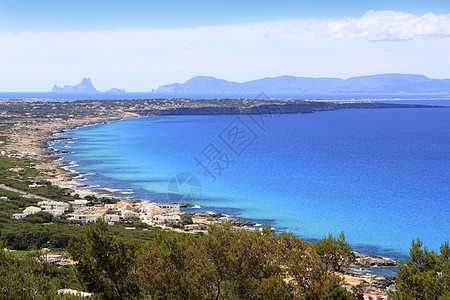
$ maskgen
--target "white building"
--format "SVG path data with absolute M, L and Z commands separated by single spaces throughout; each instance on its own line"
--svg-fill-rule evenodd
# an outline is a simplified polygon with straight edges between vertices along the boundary
M 41 211 L 41 208 L 33 206 L 28 206 L 30 207 L 25 208 L 22 213 L 19 213 L 13 214 L 13 218 L 18 219 L 20 219 L 28 216 L 29 215 L 34 214 Z
M 58 292 L 58 294 L 69 294 L 84 297 L 91 297 L 92 295 L 92 293 L 70 289 L 59 289 Z
M 31 156 L 35 156 L 38 155 L 34 152 L 23 152 L 22 155 L 24 157 Z
M 118 215 L 110 214 L 103 216 L 104 221 L 109 225 L 114 225 L 115 222 L 119 222 L 120 220 L 120 216 Z
M 114 225 L 115 222 L 119 222 L 120 221 L 120 217 L 121 216 L 112 214 L 108 215 L 96 214 L 82 214 L 74 213 L 70 219 L 70 220 L 75 221 L 81 222 L 85 224 L 91 223 L 95 223 L 99 220 L 102 219 L 109 225 Z
M 125 210 L 123 211 L 122 212 L 122 218 L 127 219 L 135 218 L 139 218 L 139 214 L 133 211 L 129 210 Z
M 112 209 L 110 210 L 116 211 L 117 209 L 117 205 L 115 204 L 104 204 L 104 207 L 108 209 Z
M 185 229 L 188 230 L 200 230 L 203 228 L 198 224 L 187 224 L 186 226 L 185 224 Z
M 118 211 L 122 211 L 131 210 L 133 209 L 132 204 L 126 201 L 122 201 L 124 200 L 121 201 L 117 203 L 116 202 L 116 207 Z
M 73 216 L 72 220 L 77 221 L 84 223 L 93 223 L 97 222 L 100 217 L 101 216 L 95 215 L 77 214 L 73 214 Z
M 147 222 L 152 220 L 153 219 L 151 215 L 144 213 L 139 213 L 139 219 L 143 222 Z
M 169 213 L 179 213 L 180 211 L 180 205 L 176 203 L 171 203 L 173 204 L 158 204 L 158 206 L 162 209 L 168 210 L 166 211 Z
M 47 212 L 53 215 L 53 217 L 58 217 L 64 214 L 66 210 L 57 208 L 56 209 L 52 209 L 46 210 L 44 211 Z
M 24 218 L 25 217 L 29 215 L 30 214 L 20 213 L 15 213 L 14 215 L 13 213 L 13 218 L 18 219 Z
M 160 215 L 167 211 L 162 209 L 155 203 L 145 203 L 139 206 L 139 218 L 143 221 L 150 221 L 152 220 L 154 215 Z
M 91 203 L 91 201 L 83 199 L 82 200 L 78 200 L 70 201 L 68 202 L 74 207 L 86 206 L 90 201 Z
M 86 212 L 86 210 L 82 207 L 73 207 L 75 215 L 76 214 L 85 214 Z
M 42 209 L 47 210 L 51 210 L 55 209 L 62 210 L 65 212 L 68 211 L 69 207 L 69 203 L 59 202 L 51 200 L 49 201 L 45 200 L 43 201 L 38 202 L 38 204 Z
M 182 220 L 181 219 L 180 215 L 174 214 L 176 215 L 157 215 L 153 217 L 153 221 L 157 224 L 162 224 L 169 223 L 173 224 L 177 223 Z

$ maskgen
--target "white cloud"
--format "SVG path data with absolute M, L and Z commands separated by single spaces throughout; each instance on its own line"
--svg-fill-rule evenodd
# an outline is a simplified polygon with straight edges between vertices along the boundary
M 432 37 L 450 37 L 450 14 L 436 15 L 432 13 L 428 13 L 420 17 L 414 15 L 401 12 L 387 11 L 373 11 L 371 10 L 358 19 L 347 19 L 328 23 L 327 32 L 331 37 L 341 39 L 363 39 L 371 41 L 383 41 L 410 40 L 415 38 Z
M 450 58 L 447 52 L 450 47 L 450 38 L 421 39 L 415 37 L 446 37 L 450 36 L 449 15 L 427 14 L 421 17 L 398 12 L 370 12 L 358 19 L 348 19 L 339 21 L 321 20 L 294 20 L 248 24 L 194 28 L 164 29 L 134 28 L 111 30 L 24 32 L 0 33 L 0 91 L 27 90 L 49 90 L 53 84 L 74 84 L 85 76 L 91 76 L 97 88 L 104 91 L 112 86 L 124 88 L 130 91 L 147 91 L 160 85 L 176 81 L 184 81 L 195 75 L 211 75 L 231 80 L 242 81 L 261 77 L 288 74 L 303 76 L 332 76 L 345 77 L 363 74 L 390 72 L 405 72 L 424 73 L 431 76 L 448 77 Z M 368 43 L 367 40 L 386 40 L 392 42 L 380 43 Z M 396 40 L 411 40 L 406 42 L 393 42 Z

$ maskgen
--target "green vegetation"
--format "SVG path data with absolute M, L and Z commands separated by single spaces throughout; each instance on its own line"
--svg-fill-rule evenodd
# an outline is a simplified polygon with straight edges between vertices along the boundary
M 4 184 L 9 180 L 14 181 L 20 181 L 29 179 L 37 177 L 43 175 L 33 168 L 33 161 L 11 157 L 6 157 L 0 156 L 0 182 Z M 11 170 L 16 169 L 18 170 Z
M 59 224 L 57 223 L 49 225 L 44 225 L 36 223 L 27 223 L 25 219 L 19 220 L 3 226 L 0 228 L 1 232 L 0 240 L 4 241 L 9 249 L 20 250 L 26 250 L 46 248 L 57 250 L 66 248 L 70 240 L 81 240 L 82 238 L 79 233 L 80 229 L 79 227 L 71 224 Z
M 104 197 L 100 198 L 90 195 L 86 196 L 83 198 L 92 202 L 90 202 L 86 205 L 88 206 L 92 206 L 102 204 L 114 204 L 118 202 L 119 200 L 115 198 L 108 197 Z
M 62 201 L 66 202 L 70 200 L 79 199 L 78 195 L 72 195 L 70 190 L 61 188 L 51 184 L 49 181 L 42 179 L 46 176 L 34 168 L 34 164 L 32 160 L 0 156 L 0 183 L 10 187 L 41 196 L 59 201 Z
M 59 268 L 46 262 L 43 258 L 42 253 L 35 252 L 27 253 L 24 257 L 16 258 L 10 253 L 0 249 L 0 299 L 9 299 L 13 300 L 20 299 L 80 299 L 78 298 L 68 298 L 64 296 L 57 296 L 56 291 L 63 288 L 81 288 L 76 278 L 72 267 L 63 267 Z
M 420 240 L 412 242 L 410 253 L 410 261 L 399 263 L 397 276 L 395 284 L 395 291 L 389 293 L 390 299 L 399 300 L 417 299 L 438 300 L 450 299 L 450 250 L 448 242 L 442 245 L 440 249 L 440 253 L 428 250 L 427 247 L 422 248 L 423 244 Z
M 108 226 L 103 222 L 85 226 L 85 234 L 78 241 L 72 240 L 68 245 L 69 254 L 79 263 L 72 267 L 57 267 L 44 261 L 42 253 L 30 252 L 0 252 L 0 299 L 78 299 L 77 297 L 56 295 L 56 289 L 70 288 L 94 292 L 93 299 L 362 299 L 362 287 L 358 286 L 350 291 L 344 288 L 341 274 L 348 268 L 354 257 L 350 247 L 346 242 L 343 233 L 338 237 L 329 236 L 316 243 L 305 242 L 291 234 L 284 232 L 278 235 L 268 226 L 258 231 L 234 230 L 228 225 L 211 227 L 207 235 L 203 236 L 176 233 L 171 231 L 160 231 L 144 244 L 118 237 L 114 232 L 115 226 Z M 450 289 L 449 285 L 450 251 L 448 242 L 443 245 L 439 254 L 422 247 L 422 243 L 418 241 L 412 244 L 410 261 L 399 264 L 395 290 L 389 294 L 392 299 L 449 299 Z
M 87 226 L 85 243 L 72 242 L 69 247 L 69 252 L 78 263 L 75 268 L 77 276 L 85 289 L 93 292 L 103 299 L 283 299 L 360 299 L 360 293 L 352 293 L 343 288 L 341 276 L 322 262 L 322 258 L 316 251 L 316 244 L 305 242 L 289 233 L 276 234 L 269 226 L 260 231 L 232 230 L 230 226 L 213 226 L 205 237 L 161 231 L 154 239 L 142 246 L 126 241 L 108 233 L 109 228 L 103 222 Z M 351 257 L 343 257 L 342 268 L 348 267 L 345 262 L 351 262 Z M 343 239 L 341 245 L 348 247 Z
M 99 295 L 103 299 L 131 299 L 139 297 L 139 288 L 136 271 L 137 267 L 135 259 L 137 248 L 137 244 L 124 241 L 108 234 L 107 224 L 102 221 L 95 225 L 88 226 L 86 232 L 86 243 L 70 242 L 69 251 L 75 261 L 77 261 L 76 272 L 80 282 L 82 282 L 86 289 Z
M 20 212 L 24 208 L 28 206 L 34 205 L 39 201 L 36 199 L 22 197 L 22 195 L 15 192 L 9 191 L 0 188 L 0 197 L 7 197 L 9 200 L 0 200 L 0 225 L 10 223 L 11 221 L 12 214 Z
M 82 241 L 83 237 L 79 232 L 83 230 L 81 225 L 68 221 L 55 218 L 52 224 L 47 224 L 36 223 L 33 215 L 19 220 L 13 220 L 10 216 L 6 223 L 0 223 L 0 240 L 5 242 L 8 249 L 19 250 L 29 250 L 34 249 L 49 248 L 53 250 L 65 250 L 70 240 L 77 241 Z M 128 230 L 124 228 L 131 225 L 121 221 L 110 228 L 111 232 L 125 241 L 133 241 L 138 244 L 142 244 L 153 239 L 160 230 L 160 228 L 148 227 L 148 225 L 136 226 L 136 230 Z
M 12 214 L 21 212 L 24 208 L 32 205 L 36 206 L 40 199 L 28 198 L 24 195 L 16 192 L 0 189 L 0 197 L 7 197 L 9 200 L 0 200 L 0 241 L 5 242 L 7 248 L 15 250 L 26 250 L 48 248 L 55 250 L 66 249 L 70 240 L 79 241 L 83 238 L 80 234 L 80 223 L 67 221 L 63 218 L 54 218 L 46 212 L 39 212 L 18 220 L 12 218 Z M 66 202 L 79 199 L 79 195 L 72 195 L 70 190 L 60 188 L 43 179 L 44 175 L 35 169 L 31 160 L 0 156 L 0 183 L 24 191 L 59 201 Z M 126 222 L 120 222 L 110 229 L 116 235 L 127 241 L 133 240 L 137 243 L 143 243 L 153 238 L 158 229 L 139 223 L 136 230 L 128 230 L 124 228 L 131 225 Z M 105 203 L 115 203 L 118 199 L 110 198 L 99 199 L 89 195 L 86 200 L 94 200 L 96 204 Z M 34 186 L 36 179 L 38 184 Z
M 334 237 L 330 234 L 328 237 L 324 238 L 316 244 L 316 252 L 320 257 L 324 265 L 330 270 L 337 272 L 341 272 L 345 271 L 345 268 L 351 264 L 355 260 L 355 256 L 351 247 L 345 241 L 345 236 L 342 231 L 338 238 Z
M 40 212 L 18 220 L 12 218 L 12 214 L 21 212 L 24 208 L 32 205 L 36 205 L 41 199 L 28 198 L 23 195 L 16 192 L 5 190 L 0 188 L 0 197 L 7 197 L 9 200 L 0 200 L 0 240 L 5 242 L 7 248 L 15 250 L 26 250 L 48 248 L 55 250 L 62 249 L 66 249 L 70 240 L 79 241 L 83 239 L 80 235 L 80 224 L 75 222 L 68 221 L 63 218 L 54 218 L 49 214 L 45 212 Z M 68 189 L 61 189 L 44 180 L 40 180 L 38 186 L 30 188 L 29 186 L 33 183 L 37 176 L 44 176 L 33 168 L 32 162 L 24 159 L 5 157 L 0 157 L 0 183 L 35 194 L 65 202 L 72 200 L 79 199 L 79 195 L 72 195 Z M 153 238 L 158 230 L 145 224 L 139 224 L 136 230 L 127 230 L 124 228 L 131 225 L 125 222 L 120 222 L 113 227 L 111 231 L 118 236 L 127 241 L 132 240 L 138 243 L 143 243 Z M 112 198 L 98 199 L 94 197 L 88 197 L 88 200 L 93 198 L 97 202 L 115 203 L 118 200 Z M 23 169 L 23 171 L 17 172 L 9 170 L 12 169 Z M 143 231 L 144 228 L 148 230 Z

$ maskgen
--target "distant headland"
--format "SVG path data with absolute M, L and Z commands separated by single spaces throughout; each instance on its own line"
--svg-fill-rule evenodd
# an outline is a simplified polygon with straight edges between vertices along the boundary
M 197 76 L 183 83 L 174 83 L 161 86 L 155 92 L 190 93 L 258 93 L 262 91 L 269 93 L 450 93 L 450 79 L 431 79 L 423 75 L 415 74 L 408 74 L 392 73 L 390 74 L 382 74 L 352 77 L 347 79 L 320 77 L 321 78 L 287 76 L 269 77 L 240 83 L 216 78 L 208 76 Z
M 100 93 L 100 91 L 95 88 L 92 83 L 90 78 L 83 78 L 79 84 L 75 85 L 66 85 L 62 87 L 59 87 L 55 84 L 52 89 L 51 92 L 58 93 Z M 113 88 L 106 91 L 104 92 L 107 93 L 120 93 L 127 92 L 123 89 Z
M 269 77 L 243 82 L 230 81 L 209 76 L 197 76 L 190 79 L 183 83 L 174 83 L 163 85 L 151 91 L 158 93 L 176 93 L 180 94 L 187 93 L 208 93 L 217 94 L 240 93 L 245 94 L 247 93 L 258 94 L 262 91 L 266 93 L 307 94 L 361 93 L 380 94 L 436 93 L 450 94 L 450 78 L 444 79 L 434 79 L 418 74 L 409 74 L 391 73 L 389 74 L 368 75 L 352 77 L 346 79 L 326 77 L 298 77 L 285 75 L 276 77 Z M 75 85 L 65 85 L 61 87 L 54 85 L 51 92 L 56 93 L 102 93 L 94 87 L 90 78 L 83 78 L 79 84 Z M 103 93 L 126 93 L 125 89 L 115 88 L 111 88 Z

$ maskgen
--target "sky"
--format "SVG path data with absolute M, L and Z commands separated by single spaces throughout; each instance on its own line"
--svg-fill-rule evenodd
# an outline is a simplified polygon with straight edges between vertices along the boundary
M 284 75 L 347 78 L 353 76 L 386 73 L 408 73 L 423 74 L 431 78 L 450 78 L 450 1 L 384 1 L 337 1 L 329 0 L 307 1 L 280 0 L 276 1 L 235 1 L 138 1 L 134 0 L 120 1 L 56 1 L 0 0 L 0 92 L 29 91 L 50 91 L 54 83 L 59 86 L 78 84 L 83 77 L 90 77 L 95 87 L 102 91 L 114 87 L 133 92 L 146 92 L 168 83 L 183 82 L 197 75 L 206 75 L 239 82 L 260 78 Z

